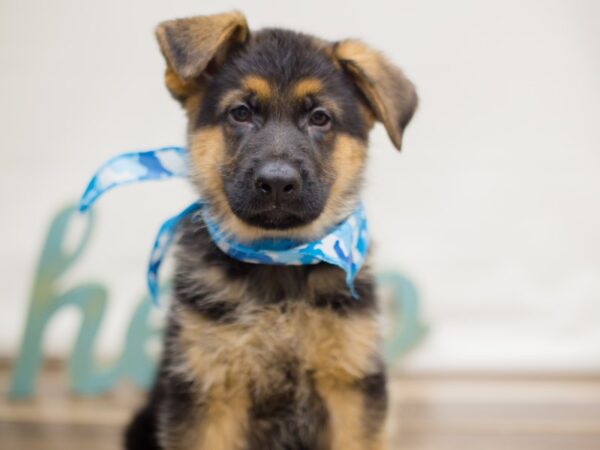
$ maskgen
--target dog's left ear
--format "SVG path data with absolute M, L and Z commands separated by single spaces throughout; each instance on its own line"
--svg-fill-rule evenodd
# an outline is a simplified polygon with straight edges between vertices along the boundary
M 376 119 L 383 123 L 391 140 L 397 149 L 401 149 L 403 131 L 410 121 L 417 107 L 418 99 L 414 85 L 405 76 L 402 71 L 390 63 L 384 56 L 357 40 L 346 40 L 335 43 L 333 51 L 334 57 L 340 64 L 352 77 L 356 85 L 364 96 Z
M 249 30 L 245 17 L 239 12 L 235 11 L 227 13 L 204 16 L 199 16 L 162 22 L 156 29 L 156 36 L 163 54 L 167 62 L 166 83 L 173 96 L 180 100 L 184 100 L 201 82 L 203 75 L 209 75 L 223 64 L 230 50 L 246 42 L 249 36 Z

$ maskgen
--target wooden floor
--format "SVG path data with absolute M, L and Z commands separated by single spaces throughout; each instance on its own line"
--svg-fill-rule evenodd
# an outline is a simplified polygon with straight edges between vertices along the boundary
M 577 379 L 538 377 L 523 378 L 454 377 L 396 377 L 392 383 L 393 414 L 390 421 L 391 449 L 413 450 L 600 450 L 600 378 L 581 378 Z M 140 395 L 127 385 L 117 392 L 98 398 L 77 398 L 66 394 L 63 379 L 58 375 L 53 373 L 44 375 L 40 392 L 35 400 L 11 402 L 6 399 L 7 376 L 0 374 L 0 450 L 100 450 L 119 449 L 121 428 L 140 399 Z

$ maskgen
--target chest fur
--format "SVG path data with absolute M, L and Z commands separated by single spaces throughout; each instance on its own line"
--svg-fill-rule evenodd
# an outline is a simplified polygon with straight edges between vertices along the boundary
M 237 389 L 274 389 L 289 382 L 291 366 L 296 374 L 309 376 L 318 382 L 349 383 L 361 379 L 376 369 L 379 339 L 376 317 L 372 314 L 342 315 L 330 310 L 320 310 L 306 304 L 299 303 L 265 307 L 238 315 L 234 323 L 218 323 L 191 313 L 180 313 L 181 332 L 178 340 L 188 369 L 205 389 L 222 390 L 222 395 L 233 395 Z

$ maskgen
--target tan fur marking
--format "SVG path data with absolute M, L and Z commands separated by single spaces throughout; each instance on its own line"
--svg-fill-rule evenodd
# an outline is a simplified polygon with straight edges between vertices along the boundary
M 194 93 L 190 93 L 183 101 L 183 105 L 188 117 L 188 125 L 195 122 L 195 119 L 200 110 L 200 106 L 204 95 L 204 88 L 198 90 L 198 91 Z
M 315 371 L 315 378 L 325 383 L 353 383 L 377 369 L 372 357 L 378 352 L 379 336 L 377 319 L 370 315 L 357 315 L 353 317 L 344 317 L 332 311 L 315 309 L 303 304 L 292 307 L 284 313 L 277 307 L 265 308 L 237 318 L 237 322 L 230 324 L 218 324 L 192 314 L 180 314 L 179 318 L 183 326 L 181 338 L 193 373 L 204 382 L 205 389 L 227 385 L 230 390 L 240 389 L 239 380 L 260 379 L 269 368 L 272 362 L 279 361 L 281 356 L 293 351 L 308 368 Z
M 296 98 L 302 98 L 311 95 L 317 94 L 321 91 L 323 87 L 321 81 L 317 78 L 308 78 L 298 81 L 292 89 L 292 95 Z
M 324 87 L 321 81 L 317 78 L 312 77 L 310 78 L 306 78 L 297 82 L 291 90 L 291 96 L 296 101 L 312 95 L 317 95 L 323 92 Z M 336 115 L 340 115 L 342 112 L 337 103 L 330 98 L 323 96 L 319 97 L 319 102 L 327 109 Z
M 331 450 L 367 450 L 365 435 L 363 437 L 363 399 L 361 393 L 355 389 L 350 388 L 346 389 L 339 387 L 329 385 L 323 386 L 321 383 L 317 385 L 318 390 L 326 405 L 329 412 L 329 422 L 331 437 Z
M 172 68 L 168 67 L 165 71 L 165 84 L 173 96 L 180 101 L 183 101 L 193 91 L 192 86 L 182 81 Z
M 324 384 L 331 383 L 335 385 L 340 383 L 349 385 L 363 378 L 366 374 L 374 372 L 377 368 L 372 356 L 378 353 L 379 333 L 376 318 L 370 315 L 355 315 L 351 317 L 344 317 L 332 311 L 324 310 L 309 310 L 306 318 L 310 326 L 303 327 L 305 350 L 305 357 L 309 366 L 315 371 L 315 379 Z
M 199 129 L 193 132 L 189 139 L 190 145 L 190 150 L 192 175 L 192 179 L 200 189 L 202 197 L 210 201 L 221 214 L 225 213 L 233 216 L 224 193 L 223 183 L 220 175 L 221 169 L 225 161 L 225 143 L 222 129 L 218 126 L 210 126 Z
M 256 94 L 260 100 L 264 101 L 268 100 L 272 97 L 273 93 L 272 87 L 266 79 L 262 77 L 255 75 L 249 75 L 244 78 L 241 83 L 242 87 L 248 91 L 252 92 Z
M 337 204 L 341 201 L 345 193 L 352 183 L 360 182 L 357 177 L 364 166 L 366 155 L 366 150 L 364 144 L 357 139 L 345 134 L 340 134 L 337 138 L 333 154 L 333 159 L 332 164 L 337 175 L 334 183 L 332 187 L 329 199 L 325 209 L 338 206 Z
M 235 102 L 243 98 L 244 94 L 242 90 L 237 89 L 233 89 L 225 93 L 219 101 L 217 109 L 219 112 L 223 112 Z
M 245 433 L 247 426 L 247 420 L 248 400 L 247 395 L 241 393 L 235 396 L 223 398 L 216 396 L 210 399 L 206 414 L 202 422 L 200 438 L 194 447 L 197 450 L 243 450 L 245 442 Z

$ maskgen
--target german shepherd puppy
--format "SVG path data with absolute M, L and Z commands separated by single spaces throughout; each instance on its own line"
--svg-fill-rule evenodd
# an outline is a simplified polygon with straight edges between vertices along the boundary
M 373 278 L 366 263 L 354 282 L 360 299 L 352 298 L 341 270 L 325 263 L 303 266 L 274 266 L 244 263 L 225 255 L 211 240 L 203 224 L 186 219 L 179 225 L 173 300 L 169 316 L 162 362 L 146 406 L 135 416 L 126 433 L 127 450 L 372 450 L 385 448 L 386 378 L 382 358 Z M 417 98 L 413 84 L 381 55 L 355 39 L 332 42 L 282 29 L 266 29 L 250 32 L 243 14 L 236 12 L 163 22 L 155 31 L 166 62 L 166 86 L 187 113 L 189 150 L 195 187 L 222 228 L 243 242 L 272 236 L 313 241 L 353 212 L 359 199 L 367 152 L 368 133 L 376 120 L 382 122 L 395 146 L 400 149 L 402 135 L 416 108 Z

